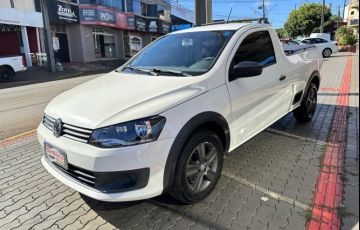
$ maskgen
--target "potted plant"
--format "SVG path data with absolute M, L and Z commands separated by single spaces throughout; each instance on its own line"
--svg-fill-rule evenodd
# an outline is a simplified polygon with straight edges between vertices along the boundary
M 344 26 L 341 26 L 336 32 L 336 37 L 339 43 L 339 50 L 341 51 L 356 52 L 356 48 L 355 44 L 357 43 L 357 38 L 353 28 Z

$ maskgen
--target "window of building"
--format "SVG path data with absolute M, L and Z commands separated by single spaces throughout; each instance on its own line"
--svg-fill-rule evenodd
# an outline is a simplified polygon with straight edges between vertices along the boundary
M 157 6 L 156 4 L 148 4 L 147 7 L 147 16 L 150 17 L 158 17 Z
M 68 3 L 78 4 L 79 2 L 79 0 L 61 0 L 64 2 L 70 2 Z
M 355 13 L 355 11 L 351 11 L 351 15 L 354 15 Z
M 141 15 L 143 16 L 147 16 L 147 4 L 143 2 L 141 2 Z
M 276 63 L 276 58 L 274 50 L 272 41 L 270 35 L 267 31 L 261 31 L 259 32 L 255 32 L 249 35 L 244 39 L 236 53 L 233 60 L 232 65 L 234 66 L 242 62 L 247 61 L 256 62 L 265 66 L 267 66 Z
M 123 0 L 110 0 L 112 1 L 106 0 L 79 0 L 80 5 L 81 4 L 85 4 L 100 5 L 105 7 L 112 8 L 117 10 L 122 11 L 123 7 Z M 78 1 L 76 0 L 67 0 L 70 1 Z

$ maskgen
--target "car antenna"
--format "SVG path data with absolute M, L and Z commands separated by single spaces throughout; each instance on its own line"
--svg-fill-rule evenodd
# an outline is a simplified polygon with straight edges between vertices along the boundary
M 230 19 L 230 17 L 232 13 L 233 8 L 231 6 L 230 12 L 227 19 L 226 23 L 228 23 Z

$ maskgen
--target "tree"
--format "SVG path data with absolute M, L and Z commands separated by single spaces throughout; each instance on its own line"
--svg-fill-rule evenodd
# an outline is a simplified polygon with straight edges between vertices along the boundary
M 336 31 L 336 37 L 339 42 L 340 45 L 352 45 L 356 44 L 357 40 L 356 34 L 354 33 L 354 29 L 349 27 L 343 26 Z
M 279 29 L 276 29 L 276 31 L 278 35 L 278 36 L 280 39 L 285 38 L 289 37 L 288 36 L 285 30 L 286 29 L 281 28 L 277 28 Z
M 314 30 L 320 26 L 321 20 L 322 4 L 314 3 L 309 4 L 304 4 L 298 9 L 291 12 L 286 22 L 284 27 L 289 36 L 293 37 L 302 36 L 309 36 Z M 325 22 L 328 21 L 331 16 L 331 10 L 326 6 L 324 18 Z

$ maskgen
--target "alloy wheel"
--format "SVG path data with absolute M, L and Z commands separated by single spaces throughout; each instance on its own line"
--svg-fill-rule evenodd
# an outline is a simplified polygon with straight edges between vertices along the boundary
M 327 49 L 325 49 L 324 52 L 324 56 L 326 57 L 330 57 L 331 55 L 331 50 Z
M 205 190 L 215 181 L 219 168 L 218 166 L 219 162 L 219 155 L 215 145 L 209 142 L 203 142 L 198 145 L 192 152 L 187 162 L 186 169 L 186 179 L 189 189 L 193 192 L 197 193 L 201 192 Z
M 309 93 L 307 101 L 306 108 L 308 113 L 311 118 L 314 116 L 316 110 L 317 104 L 317 92 L 315 88 L 312 88 Z

